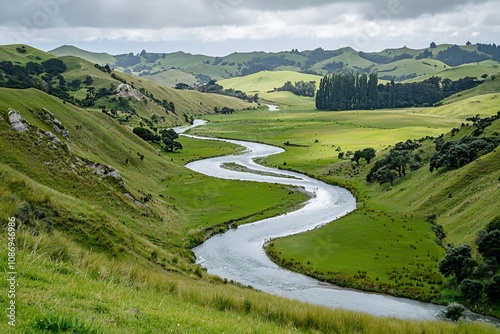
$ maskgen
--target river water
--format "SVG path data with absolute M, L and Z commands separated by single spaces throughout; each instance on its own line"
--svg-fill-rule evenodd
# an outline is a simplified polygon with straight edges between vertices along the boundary
M 193 249 L 199 264 L 207 269 L 208 273 L 253 287 L 265 292 L 301 301 L 330 307 L 363 312 L 378 316 L 420 320 L 436 319 L 445 310 L 443 306 L 384 295 L 340 288 L 282 268 L 271 261 L 266 255 L 263 248 L 264 244 L 274 238 L 298 233 L 316 228 L 332 221 L 356 209 L 356 201 L 352 194 L 343 188 L 330 185 L 301 174 L 266 167 L 256 164 L 253 159 L 283 152 L 281 148 L 262 144 L 233 140 L 216 139 L 247 147 L 245 154 L 211 158 L 190 163 L 185 166 L 194 171 L 217 178 L 276 183 L 302 187 L 313 196 L 297 211 L 242 226 L 214 236 L 201 245 Z M 276 174 L 277 176 L 267 176 L 224 169 L 220 165 L 229 162 L 237 163 L 253 170 Z M 193 126 L 202 125 L 203 121 L 196 121 Z M 192 127 L 175 129 L 182 132 Z M 482 318 L 487 322 L 495 319 Z M 191 136 L 200 139 L 214 139 Z M 321 252 L 322 248 L 318 246 L 317 252 Z M 279 175 L 287 175 L 292 177 L 286 178 Z

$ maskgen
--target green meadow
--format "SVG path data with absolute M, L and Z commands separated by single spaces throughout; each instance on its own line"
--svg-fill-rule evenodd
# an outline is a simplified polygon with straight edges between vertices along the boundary
M 317 230 L 275 240 L 267 248 L 268 254 L 280 265 L 339 285 L 436 302 L 445 302 L 455 294 L 447 288 L 448 280 L 439 273 L 437 265 L 444 255 L 444 250 L 436 242 L 430 223 L 425 218 L 432 213 L 439 215 L 438 223 L 443 225 L 448 234 L 447 241 L 451 244 L 472 243 L 478 230 L 482 229 L 500 210 L 495 203 L 499 197 L 486 194 L 495 194 L 498 153 L 492 153 L 481 160 L 481 165 L 472 164 L 461 170 L 448 172 L 449 179 L 438 173 L 431 174 L 425 166 L 399 182 L 393 187 L 368 184 L 364 179 L 370 167 L 363 162 L 359 165 L 348 160 L 339 159 L 337 154 L 372 147 L 381 155 L 396 142 L 446 134 L 453 128 L 465 122 L 465 118 L 478 114 L 484 117 L 497 113 L 496 95 L 486 94 L 439 107 L 391 110 L 320 112 L 298 108 L 271 112 L 266 110 L 246 111 L 231 115 L 210 116 L 207 126 L 194 130 L 196 134 L 260 141 L 285 148 L 285 153 L 267 158 L 265 162 L 270 166 L 302 172 L 328 182 L 346 187 L 354 193 L 358 200 L 358 210 Z M 483 178 L 479 182 L 470 175 L 477 175 L 481 169 Z M 426 152 L 434 144 L 430 141 L 423 148 Z M 456 197 L 448 198 L 451 191 Z M 473 220 L 469 225 L 463 223 Z

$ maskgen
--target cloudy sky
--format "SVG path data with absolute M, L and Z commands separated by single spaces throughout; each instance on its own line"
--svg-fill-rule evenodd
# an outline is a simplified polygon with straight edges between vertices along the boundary
M 69 44 L 92 51 L 116 54 L 128 52 L 140 52 L 143 48 L 150 52 L 172 52 L 181 50 L 187 52 L 222 56 L 233 52 L 290 50 L 294 48 L 301 50 L 318 48 L 333 49 L 350 46 L 357 50 L 374 51 L 406 45 L 411 48 L 426 48 L 431 42 L 442 43 L 464 44 L 468 41 L 500 44 L 500 0 L 311 0 L 307 1 L 289 0 L 132 0 L 0 0 L 0 44 L 22 43 L 31 45 L 46 51 L 65 44 Z

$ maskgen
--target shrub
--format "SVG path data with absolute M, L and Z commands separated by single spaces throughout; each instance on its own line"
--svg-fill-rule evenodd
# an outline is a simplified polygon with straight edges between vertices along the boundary
M 38 330 L 39 330 L 51 333 L 61 333 L 63 332 L 83 334 L 97 334 L 98 331 L 89 327 L 84 324 L 80 323 L 77 319 L 68 318 L 63 316 L 47 315 L 45 317 L 37 319 L 33 327 Z
M 464 315 L 466 308 L 462 305 L 456 302 L 451 302 L 447 307 L 444 314 L 445 317 L 453 321 L 458 321 Z
M 478 301 L 481 298 L 483 289 L 483 283 L 477 280 L 473 280 L 467 278 L 462 281 L 459 287 L 462 293 L 466 299 L 471 301 L 472 302 Z

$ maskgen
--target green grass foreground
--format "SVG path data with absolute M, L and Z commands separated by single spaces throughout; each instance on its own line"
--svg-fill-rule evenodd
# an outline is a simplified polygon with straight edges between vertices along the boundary
M 15 327 L 10 327 L 4 320 L 0 325 L 0 330 L 5 333 L 161 333 L 383 333 L 467 333 L 484 334 L 497 333 L 497 329 L 489 325 L 476 323 L 420 322 L 386 318 L 379 318 L 363 314 L 309 305 L 265 294 L 251 289 L 238 287 L 215 278 L 197 279 L 142 266 L 130 261 L 113 260 L 106 256 L 83 249 L 60 234 L 34 234 L 26 227 L 18 228 L 18 263 L 17 318 Z M 7 280 L 2 280 L 0 286 L 4 291 L 8 289 Z M 1 243 L 1 254 L 6 254 L 6 247 Z

